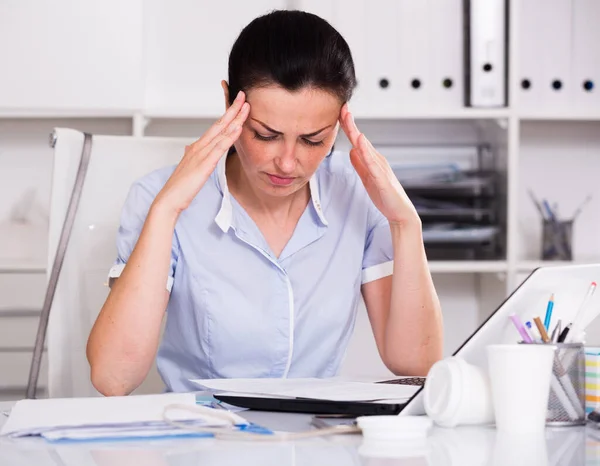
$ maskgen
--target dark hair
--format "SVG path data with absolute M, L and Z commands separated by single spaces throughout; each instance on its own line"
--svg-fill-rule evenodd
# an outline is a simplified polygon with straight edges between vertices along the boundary
M 313 87 L 327 91 L 339 98 L 342 103 L 349 101 L 356 85 L 355 69 L 349 46 L 342 36 L 325 20 L 313 14 L 295 10 L 276 10 L 252 20 L 241 32 L 230 52 L 228 66 L 229 97 L 231 104 L 239 91 L 273 84 L 278 85 L 289 91 L 294 91 L 307 87 Z

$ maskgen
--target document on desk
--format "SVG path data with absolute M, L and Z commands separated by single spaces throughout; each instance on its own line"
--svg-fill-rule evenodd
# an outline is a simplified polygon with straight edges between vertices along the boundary
M 163 410 L 170 405 L 184 405 L 192 407 L 196 405 L 196 399 L 194 393 L 167 393 L 169 394 L 128 396 L 26 400 L 18 401 L 12 409 L 9 417 L 0 432 L 0 436 L 20 437 L 27 436 L 41 436 L 49 440 L 145 437 L 161 437 L 175 435 L 191 435 L 194 431 L 173 427 L 163 420 Z M 169 419 L 185 422 L 195 426 L 218 426 L 219 420 L 208 422 L 196 412 L 181 409 L 169 412 Z
M 191 381 L 200 387 L 211 390 L 241 394 L 298 398 L 303 398 L 332 401 L 386 401 L 391 400 L 403 402 L 411 398 L 420 387 L 416 386 L 404 385 L 383 384 L 342 380 L 335 378 L 291 378 L 289 379 L 199 379 Z

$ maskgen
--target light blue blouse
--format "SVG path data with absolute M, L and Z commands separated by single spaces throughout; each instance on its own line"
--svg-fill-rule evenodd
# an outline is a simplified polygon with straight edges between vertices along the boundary
M 170 272 L 167 287 L 170 291 L 165 332 L 157 356 L 157 367 L 168 391 L 190 391 L 198 388 L 188 380 L 197 378 L 334 377 L 340 367 L 354 327 L 361 284 L 393 274 L 393 252 L 388 221 L 372 203 L 346 154 L 335 152 L 325 159 L 309 182 L 311 199 L 290 240 L 278 258 L 273 254 L 257 226 L 228 190 L 223 156 L 214 172 L 189 207 L 180 216 L 173 235 Z M 150 205 L 175 168 L 168 167 L 150 173 L 133 184 L 124 206 L 117 238 L 118 257 L 108 276 L 119 277 L 138 239 Z

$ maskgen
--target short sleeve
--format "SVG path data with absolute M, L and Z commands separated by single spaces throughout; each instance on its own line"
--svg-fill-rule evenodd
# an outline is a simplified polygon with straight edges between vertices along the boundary
M 114 264 L 111 268 L 108 275 L 109 281 L 120 276 L 137 242 L 146 219 L 148 212 L 157 192 L 161 189 L 157 187 L 152 186 L 148 181 L 142 180 L 133 184 L 129 192 L 121 212 L 120 223 L 116 240 L 117 252 L 117 256 Z M 168 292 L 172 289 L 176 265 L 179 253 L 179 247 L 176 234 L 174 233 L 172 242 L 169 274 L 166 285 Z
M 363 258 L 362 271 L 362 283 L 364 284 L 393 274 L 393 247 L 389 222 L 374 205 L 370 203 L 368 218 L 367 233 Z

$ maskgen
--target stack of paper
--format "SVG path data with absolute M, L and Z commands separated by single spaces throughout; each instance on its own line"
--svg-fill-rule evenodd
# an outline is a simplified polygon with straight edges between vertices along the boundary
M 16 403 L 1 431 L 0 436 L 20 437 L 27 436 L 40 436 L 53 441 L 67 439 L 74 440 L 120 438 L 151 438 L 171 436 L 201 436 L 210 435 L 171 426 L 163 418 L 164 409 L 171 405 L 184 405 L 192 407 L 196 405 L 195 395 L 191 393 L 175 394 L 167 394 L 114 397 L 103 397 L 60 399 L 23 400 Z M 191 426 L 218 427 L 230 424 L 225 420 L 209 418 L 190 410 L 169 410 L 169 419 L 185 423 Z M 248 424 L 243 418 L 239 417 L 239 424 Z
M 210 390 L 232 392 L 237 394 L 271 396 L 293 398 L 303 398 L 334 401 L 387 401 L 404 402 L 411 398 L 420 387 L 400 384 L 383 384 L 362 382 L 346 381 L 333 378 L 322 379 L 316 378 L 293 378 L 289 379 L 201 379 L 192 381 L 201 387 Z

